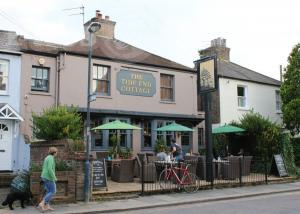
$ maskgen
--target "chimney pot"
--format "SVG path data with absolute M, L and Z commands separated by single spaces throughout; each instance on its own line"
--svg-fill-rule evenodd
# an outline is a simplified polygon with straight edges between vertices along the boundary
M 105 20 L 109 20 L 110 18 L 110 17 L 106 15 L 105 18 Z
M 101 15 L 100 10 L 96 10 L 96 17 L 98 20 L 102 19 L 102 13 Z

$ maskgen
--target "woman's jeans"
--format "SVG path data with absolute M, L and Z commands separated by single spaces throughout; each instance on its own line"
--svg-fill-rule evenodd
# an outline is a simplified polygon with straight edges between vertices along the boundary
M 44 183 L 44 187 L 46 191 L 44 198 L 45 204 L 48 204 L 51 199 L 56 192 L 56 183 L 53 181 L 52 181 L 42 178 L 42 180 Z

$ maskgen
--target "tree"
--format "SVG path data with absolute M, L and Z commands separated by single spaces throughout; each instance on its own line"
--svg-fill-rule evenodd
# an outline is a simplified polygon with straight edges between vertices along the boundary
M 280 91 L 282 102 L 283 122 L 285 123 L 286 127 L 293 135 L 299 133 L 300 127 L 300 42 L 293 49 L 288 58 L 288 64 L 285 70 L 284 81 L 281 86 Z
M 52 140 L 67 139 L 67 138 L 72 139 L 77 139 L 81 138 L 81 134 L 83 123 L 80 116 L 75 107 L 57 106 L 59 107 L 53 107 L 43 110 L 43 113 L 39 115 L 40 114 L 33 113 L 32 117 L 33 119 L 33 132 L 34 136 L 38 139 Z

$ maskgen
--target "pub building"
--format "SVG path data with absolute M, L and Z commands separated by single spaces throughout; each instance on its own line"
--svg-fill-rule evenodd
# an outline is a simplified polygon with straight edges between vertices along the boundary
M 22 67 L 23 79 L 30 79 L 23 82 L 22 103 L 26 103 L 22 112 L 28 122 L 31 116 L 31 111 L 40 112 L 45 108 L 55 105 L 77 106 L 86 123 L 87 101 L 88 61 L 88 43 L 89 33 L 87 29 L 91 22 L 100 22 L 101 29 L 93 34 L 92 46 L 91 93 L 95 96 L 95 100 L 90 103 L 91 128 L 118 119 L 141 128 L 141 130 L 120 130 L 120 146 L 126 148 L 131 148 L 134 154 L 141 152 L 153 152 L 156 140 L 160 138 L 165 140 L 168 146 L 174 135 L 178 143 L 182 145 L 184 151 L 198 152 L 198 142 L 202 141 L 202 130 L 204 114 L 197 110 L 197 77 L 196 70 L 135 47 L 115 38 L 114 31 L 116 23 L 107 16 L 103 17 L 100 12 L 96 10 L 96 17 L 84 24 L 85 38 L 70 45 L 60 45 L 25 39 L 21 43 L 21 48 L 23 60 Z M 107 152 L 112 145 L 110 140 L 116 131 L 102 130 L 104 131 L 92 131 L 91 144 L 92 153 Z M 159 132 L 155 130 L 172 122 L 176 122 L 193 129 L 195 131 L 178 133 L 168 132 Z M 37 86 L 40 90 L 32 90 L 30 80 L 34 74 L 42 78 L 44 85 Z M 30 123 L 26 122 L 23 130 L 29 130 Z

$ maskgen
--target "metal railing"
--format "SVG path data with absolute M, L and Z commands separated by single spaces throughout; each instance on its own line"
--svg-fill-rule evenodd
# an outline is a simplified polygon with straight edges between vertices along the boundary
M 257 184 L 267 184 L 269 180 L 273 179 L 268 173 L 268 164 L 260 159 L 254 158 L 252 156 L 238 157 L 239 156 L 230 157 L 220 160 L 214 160 L 211 165 L 207 163 L 204 156 L 199 156 L 197 158 L 186 160 L 181 163 L 176 163 L 178 168 L 184 165 L 188 165 L 188 171 L 196 175 L 197 177 L 197 185 L 199 185 L 199 189 L 205 189 L 229 187 L 242 186 Z M 170 167 L 170 163 L 157 161 L 149 162 L 142 160 L 142 165 L 140 173 L 141 189 L 141 195 L 147 194 L 182 191 L 183 189 L 177 180 L 169 181 L 168 187 L 164 186 L 163 188 L 160 182 L 160 174 L 166 167 Z M 212 176 L 208 176 L 211 171 Z M 180 179 L 180 171 L 178 176 Z M 274 179 L 277 179 L 275 176 Z

